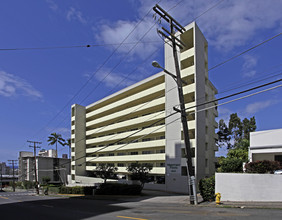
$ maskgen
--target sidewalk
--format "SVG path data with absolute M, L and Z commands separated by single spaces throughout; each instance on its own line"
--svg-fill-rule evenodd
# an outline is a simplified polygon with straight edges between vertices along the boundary
M 248 208 L 267 209 L 282 209 L 282 202 L 256 202 L 252 201 L 240 202 L 233 201 L 235 202 L 229 201 L 222 201 L 220 205 L 216 205 L 216 203 L 214 202 L 204 202 L 199 204 L 199 206 L 211 207 L 226 208 Z
M 112 200 L 124 202 L 130 202 L 155 203 L 178 204 L 194 206 L 190 204 L 190 199 L 188 195 L 179 194 L 157 191 L 143 190 L 142 195 L 138 196 L 130 196 L 114 195 L 116 196 L 110 195 L 97 195 L 88 197 L 91 199 Z M 219 205 L 216 205 L 215 201 L 211 202 L 204 202 L 199 193 L 198 196 L 198 207 L 206 207 L 229 208 L 247 208 L 270 209 L 282 209 L 282 202 L 231 202 L 229 201 L 223 202 Z

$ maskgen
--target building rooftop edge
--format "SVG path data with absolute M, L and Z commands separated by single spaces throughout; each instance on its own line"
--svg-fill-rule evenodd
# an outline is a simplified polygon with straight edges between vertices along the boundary
M 165 74 L 164 73 L 163 71 L 158 73 L 157 73 L 140 81 L 120 90 L 114 93 L 99 100 L 93 103 L 86 106 L 86 108 L 89 108 L 106 100 L 118 95 L 136 87 L 151 80 L 159 77 Z

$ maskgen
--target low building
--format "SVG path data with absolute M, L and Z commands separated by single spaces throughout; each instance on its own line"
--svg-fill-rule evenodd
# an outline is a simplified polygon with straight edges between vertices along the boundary
M 53 149 L 48 151 L 41 151 L 39 156 L 36 156 L 36 168 L 39 183 L 42 183 L 42 177 L 50 177 L 51 182 L 63 183 L 66 184 L 67 182 L 67 177 L 70 173 L 70 159 L 58 158 L 54 157 L 56 154 Z M 35 181 L 34 164 L 35 160 L 34 156 L 32 152 L 27 152 L 23 151 L 19 153 L 19 181 Z
M 282 164 L 282 129 L 275 129 L 273 130 L 269 130 L 253 132 L 250 133 L 250 140 L 249 157 L 249 161 L 252 162 L 259 161 L 263 160 L 278 161 Z
M 183 131 L 179 113 L 175 113 L 175 107 L 179 107 L 178 91 L 175 80 L 171 76 L 166 74 L 163 71 L 87 106 L 83 106 L 76 104 L 72 105 L 71 132 L 72 167 L 71 174 L 72 183 L 84 183 L 91 182 L 90 177 L 97 166 L 104 164 L 117 167 L 119 175 L 128 178 L 128 173 L 126 167 L 135 162 L 152 165 L 151 178 L 155 183 L 165 183 L 162 188 L 168 191 L 187 192 L 188 187 L 187 176 L 187 169 L 185 155 L 185 145 L 183 139 Z M 214 106 L 216 102 L 206 106 L 202 104 L 207 101 L 214 100 L 217 91 L 208 78 L 208 43 L 195 22 L 185 27 L 186 31 L 182 34 L 175 34 L 187 46 L 178 52 L 182 78 L 186 83 L 183 87 L 185 106 L 188 113 L 188 123 L 191 147 L 192 164 L 197 180 L 215 174 L 215 152 L 217 148 L 215 144 L 215 129 L 217 125 L 215 118 L 218 114 L 216 108 L 204 108 Z M 172 48 L 165 43 L 165 67 L 170 73 L 175 73 L 175 69 Z

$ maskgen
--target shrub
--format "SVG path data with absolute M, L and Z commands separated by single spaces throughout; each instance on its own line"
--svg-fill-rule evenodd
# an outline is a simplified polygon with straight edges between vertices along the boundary
M 234 172 L 236 173 L 243 172 L 243 166 L 242 168 L 243 161 L 242 159 L 236 158 L 225 158 L 220 161 L 220 166 L 217 171 L 220 172 L 228 173 Z
M 59 192 L 62 194 L 84 194 L 84 188 L 80 186 L 71 187 L 61 186 Z
M 105 184 L 101 184 L 100 187 L 96 190 L 96 194 L 99 195 L 138 195 L 140 194 L 142 190 L 142 186 L 140 185 L 132 185 L 124 184 L 112 183 L 109 183 Z
M 35 182 L 27 181 L 23 181 L 23 185 L 24 189 L 31 189 L 35 187 Z
M 212 176 L 212 177 L 201 179 L 199 183 L 199 187 L 200 193 L 204 201 L 214 201 L 215 199 L 215 176 Z
M 23 189 L 23 183 L 21 181 L 17 181 L 16 183 L 15 181 L 15 186 L 18 188 Z
M 279 162 L 278 161 L 274 161 L 264 160 L 263 161 L 259 161 L 247 163 L 245 166 L 247 174 L 248 173 L 274 173 L 275 169 L 276 170 L 282 169 Z
M 51 179 L 49 176 L 45 176 L 43 177 L 42 178 L 42 183 L 45 185 L 49 183 Z

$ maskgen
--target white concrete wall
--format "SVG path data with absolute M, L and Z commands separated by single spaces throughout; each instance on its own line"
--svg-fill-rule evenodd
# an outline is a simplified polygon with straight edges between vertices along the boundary
M 266 174 L 248 174 L 226 173 L 216 173 L 215 178 L 215 193 L 221 193 L 221 201 L 256 201 L 260 202 L 264 201 L 275 202 L 282 202 L 282 175 Z
M 268 147 L 270 148 L 276 146 L 281 146 L 282 148 L 282 129 L 276 129 L 274 130 L 268 130 L 255 132 L 251 132 L 250 135 L 250 148 L 258 148 L 262 147 L 263 148 Z

